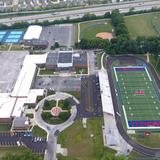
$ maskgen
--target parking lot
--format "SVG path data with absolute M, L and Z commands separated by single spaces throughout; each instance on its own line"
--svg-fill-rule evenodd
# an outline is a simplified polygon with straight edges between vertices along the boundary
M 80 77 L 76 77 L 74 76 L 70 77 L 64 76 L 66 77 L 52 76 L 37 76 L 34 83 L 33 88 L 38 89 L 44 89 L 44 88 L 46 89 L 58 91 L 80 91 L 81 83 L 81 79 Z
M 13 51 L 11 52 L 0 52 L 0 63 L 1 67 L 0 78 L 0 92 L 7 93 L 7 92 L 11 92 L 17 80 L 19 73 L 21 69 L 21 66 L 23 62 L 25 55 L 26 55 L 29 53 L 25 51 Z
M 49 43 L 49 48 L 53 45 L 54 45 L 55 42 L 58 42 L 60 45 L 61 46 L 71 47 L 74 43 L 74 36 L 75 26 L 71 24 L 66 24 L 62 25 L 57 25 L 45 27 L 43 28 L 40 38 L 42 40 L 47 40 Z
M 40 154 L 44 154 L 45 150 L 47 145 L 46 138 L 37 137 L 33 137 L 31 133 L 32 132 L 28 132 L 26 135 L 26 132 L 13 132 L 15 133 L 7 132 L 0 132 L 0 146 L 3 147 L 8 147 L 21 146 L 25 146 L 31 149 L 33 153 Z
M 79 104 L 77 108 L 78 110 L 78 116 L 81 117 L 98 117 L 102 116 L 102 109 L 101 98 L 100 91 L 99 80 L 97 76 L 96 75 L 92 75 L 88 77 L 82 77 L 81 82 L 81 97 L 80 106 Z

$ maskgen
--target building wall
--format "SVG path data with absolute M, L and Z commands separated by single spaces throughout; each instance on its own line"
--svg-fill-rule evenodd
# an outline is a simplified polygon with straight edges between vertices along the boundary
M 12 122 L 12 118 L 0 118 L 0 124 L 11 124 Z

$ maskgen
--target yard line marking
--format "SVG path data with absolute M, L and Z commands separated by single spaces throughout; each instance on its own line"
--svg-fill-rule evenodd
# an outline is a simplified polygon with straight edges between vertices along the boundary
M 114 66 L 114 71 L 116 79 L 117 83 L 118 82 L 118 78 L 115 67 Z
M 124 114 L 127 127 L 128 128 L 129 128 L 127 114 L 126 116 L 126 111 L 124 107 L 124 105 L 122 105 L 122 107 Z
M 145 70 L 150 80 L 151 82 L 152 80 L 150 76 L 146 67 L 145 66 Z

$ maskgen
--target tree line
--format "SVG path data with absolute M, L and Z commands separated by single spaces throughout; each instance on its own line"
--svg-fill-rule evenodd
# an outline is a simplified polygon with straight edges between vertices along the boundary
M 110 40 L 96 39 L 83 39 L 78 43 L 77 43 L 74 45 L 78 48 L 85 49 L 102 49 L 106 51 L 106 53 L 113 55 L 116 54 L 144 54 L 148 52 L 152 54 L 157 54 L 157 56 L 160 52 L 160 37 L 154 37 L 156 36 L 145 38 L 147 37 L 138 37 L 135 39 L 130 38 L 129 33 L 124 21 L 124 16 L 117 10 L 116 10 L 111 13 L 111 21 L 115 31 L 114 31 L 116 36 L 112 39 L 109 41 Z
M 72 23 L 76 23 L 92 20 L 96 20 L 100 19 L 111 18 L 111 16 L 110 12 L 106 12 L 105 14 L 100 16 L 96 16 L 95 14 L 86 14 L 81 18 L 70 19 L 70 17 L 68 17 L 65 19 L 61 18 L 63 19 L 51 21 L 46 20 L 42 22 L 39 22 L 37 19 L 36 21 L 32 23 L 26 22 L 17 22 L 9 26 L 4 24 L 0 23 L 0 28 L 1 30 L 6 29 L 19 29 L 26 28 L 30 25 L 40 25 L 45 26 L 59 24 Z M 124 16 L 130 15 L 146 13 L 155 12 L 159 12 L 160 10 L 160 8 L 153 8 L 149 10 L 134 11 L 134 9 L 132 9 L 128 12 L 123 14 L 126 15 Z

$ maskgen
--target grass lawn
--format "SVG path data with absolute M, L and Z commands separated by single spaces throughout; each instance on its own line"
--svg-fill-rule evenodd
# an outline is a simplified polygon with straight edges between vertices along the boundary
M 30 150 L 28 148 L 24 147 L 0 147 L 0 158 L 1 158 L 6 155 L 8 154 L 19 155 L 23 154 L 24 152 Z
M 76 74 L 88 74 L 88 68 L 76 68 Z
M 160 74 L 160 56 L 158 59 L 155 55 L 151 55 L 149 56 L 150 58 L 150 62 L 154 67 L 156 70 L 159 76 Z
M 15 50 L 23 50 L 23 49 L 22 45 L 12 45 L 11 49 L 12 51 Z
M 32 118 L 35 116 L 31 113 L 29 113 L 25 115 L 28 116 L 26 117 Z
M 0 124 L 0 131 L 10 131 L 11 127 L 11 125 L 7 124 Z
M 158 133 L 153 133 L 148 137 L 144 136 L 143 137 L 144 133 L 140 134 L 137 134 L 131 135 L 132 138 L 139 143 L 145 146 L 153 148 L 160 148 L 160 142 L 159 144 L 160 138 L 160 134 Z
M 7 51 L 8 50 L 10 46 L 8 45 L 0 45 L 0 51 Z
M 52 115 L 50 111 L 46 111 L 41 113 L 42 118 L 46 123 L 56 125 L 56 124 L 60 124 L 64 122 L 69 118 L 71 114 L 70 115 L 70 111 L 64 112 L 62 112 L 58 115 L 60 116 L 55 117 Z
M 53 75 L 54 73 L 54 71 L 50 69 L 40 69 L 39 75 Z
M 46 137 L 47 135 L 47 134 L 44 130 L 37 126 L 34 126 L 33 130 L 32 131 L 33 136 L 42 137 Z
M 112 26 L 110 21 L 108 20 L 99 20 L 101 21 L 96 20 L 98 21 L 93 21 L 81 23 L 80 26 L 80 39 L 84 38 L 87 39 L 92 39 L 96 38 L 96 34 L 100 32 L 112 32 Z
M 72 95 L 76 98 L 78 98 L 76 99 L 80 101 L 80 91 L 69 91 L 71 92 L 66 92 Z
M 74 24 L 74 33 L 73 35 L 74 37 L 73 36 L 74 42 L 78 42 L 78 24 Z
M 74 124 L 68 128 L 63 132 L 62 132 L 58 138 L 58 143 L 62 144 L 62 146 L 67 148 L 68 150 L 68 158 L 64 158 L 62 157 L 59 159 L 63 159 L 67 160 L 69 159 L 84 160 L 96 160 L 100 159 L 103 155 L 108 154 L 108 151 L 112 153 L 114 153 L 114 152 L 108 149 L 103 147 L 102 129 L 103 119 L 104 118 L 95 118 L 93 119 L 88 119 L 87 122 L 87 128 L 85 129 L 83 128 L 81 119 L 76 120 Z M 90 136 L 93 135 L 93 137 Z
M 141 160 L 151 160 L 149 156 L 149 158 L 135 151 L 132 151 L 128 157 L 128 160 L 138 160 L 138 158 L 143 159 Z M 147 159 L 147 158 L 148 158 L 149 159 Z
M 155 21 L 156 23 L 157 28 L 160 30 L 160 15 L 157 13 L 148 13 L 150 14 L 146 14 L 131 16 L 125 17 L 125 22 L 130 34 L 130 36 L 134 38 L 138 36 L 147 36 L 145 37 L 152 36 L 156 36 L 157 34 L 152 25 L 152 23 L 155 17 L 157 17 Z

